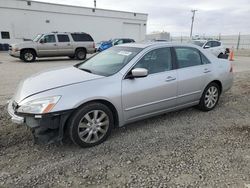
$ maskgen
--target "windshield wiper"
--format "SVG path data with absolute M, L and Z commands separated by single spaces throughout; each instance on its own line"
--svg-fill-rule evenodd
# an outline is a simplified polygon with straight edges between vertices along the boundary
M 92 73 L 92 71 L 88 69 L 83 68 L 79 68 L 79 69 L 87 72 Z

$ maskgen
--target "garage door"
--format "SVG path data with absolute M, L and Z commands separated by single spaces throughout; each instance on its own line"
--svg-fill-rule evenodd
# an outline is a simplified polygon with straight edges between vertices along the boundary
M 140 24 L 128 23 L 124 23 L 123 26 L 123 33 L 124 31 L 123 36 L 125 38 L 131 38 L 135 40 L 136 41 L 140 41 L 141 39 L 140 37 L 141 33 L 140 28 Z

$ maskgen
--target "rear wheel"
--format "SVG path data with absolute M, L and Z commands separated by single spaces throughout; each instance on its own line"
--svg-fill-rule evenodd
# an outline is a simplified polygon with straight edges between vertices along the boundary
M 20 59 L 26 62 L 34 62 L 36 58 L 36 54 L 35 53 L 33 50 L 25 50 L 21 52 L 21 56 Z
M 82 147 L 89 147 L 97 145 L 105 141 L 110 134 L 112 129 L 114 125 L 114 122 L 113 115 L 110 109 L 106 106 L 100 103 L 90 103 L 77 110 L 70 119 L 68 123 L 68 127 L 69 135 L 72 141 L 76 144 Z
M 87 54 L 85 49 L 77 49 L 75 53 L 75 56 L 78 60 L 82 60 L 86 59 L 86 54 Z
M 203 111 L 209 111 L 215 108 L 219 100 L 220 94 L 220 87 L 215 83 L 213 82 L 209 84 L 205 89 L 200 100 L 200 102 L 198 106 L 199 109 Z

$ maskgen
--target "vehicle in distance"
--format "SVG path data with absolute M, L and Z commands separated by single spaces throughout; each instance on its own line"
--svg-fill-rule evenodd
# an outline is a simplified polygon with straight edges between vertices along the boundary
M 87 53 L 95 53 L 95 44 L 93 38 L 89 34 L 83 33 L 65 33 L 51 32 L 53 33 L 41 34 L 37 35 L 32 41 L 15 44 L 10 45 L 9 52 L 11 56 L 19 58 L 26 62 L 32 62 L 36 60 L 36 57 L 42 58 L 43 57 L 48 57 L 67 56 L 73 59 L 74 58 L 81 60 L 85 59 Z
M 64 135 L 68 135 L 74 143 L 84 147 L 89 147 L 102 143 L 109 135 L 114 127 L 120 126 L 167 112 L 176 110 L 188 107 L 195 106 L 204 111 L 208 111 L 214 109 L 217 104 L 222 93 L 230 89 L 233 81 L 233 70 L 230 62 L 226 60 L 217 58 L 199 47 L 191 44 L 157 43 L 150 43 L 140 44 L 132 43 L 113 47 L 92 57 L 84 62 L 76 65 L 39 73 L 21 82 L 16 93 L 9 103 L 8 107 L 8 111 L 12 118 L 13 122 L 20 123 L 24 123 L 33 129 L 34 137 L 38 139 L 49 136 L 48 140 L 54 139 L 61 140 Z
M 133 43 L 136 42 L 132 39 L 126 38 L 118 38 L 120 39 L 115 39 L 107 41 L 105 41 L 101 42 L 101 43 L 97 49 L 97 51 L 99 51 L 100 52 L 105 50 L 113 46 L 121 44 L 129 43 Z
M 219 58 L 228 58 L 227 53 L 229 53 L 228 49 L 224 48 L 222 44 L 223 43 L 217 40 L 194 40 L 190 42 L 201 47 L 206 50 L 211 52 L 214 55 Z

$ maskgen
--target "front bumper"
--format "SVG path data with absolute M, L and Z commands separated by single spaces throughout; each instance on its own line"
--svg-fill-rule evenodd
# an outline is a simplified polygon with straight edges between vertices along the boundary
M 9 55 L 13 57 L 20 58 L 20 51 L 9 50 Z
M 14 110 L 13 101 L 9 101 L 7 109 L 8 113 L 11 117 L 12 122 L 18 124 L 24 124 L 24 118 L 16 115 Z
M 18 115 L 15 111 L 17 107 L 17 105 L 14 101 L 10 101 L 8 105 L 8 113 L 11 117 L 12 122 L 25 125 L 30 128 L 31 128 L 36 142 L 47 143 L 57 141 L 61 141 L 63 138 L 64 133 L 64 129 L 67 120 L 71 114 L 73 110 L 68 110 L 57 112 L 46 114 L 22 114 L 22 116 Z M 43 141 L 38 141 L 41 140 Z

